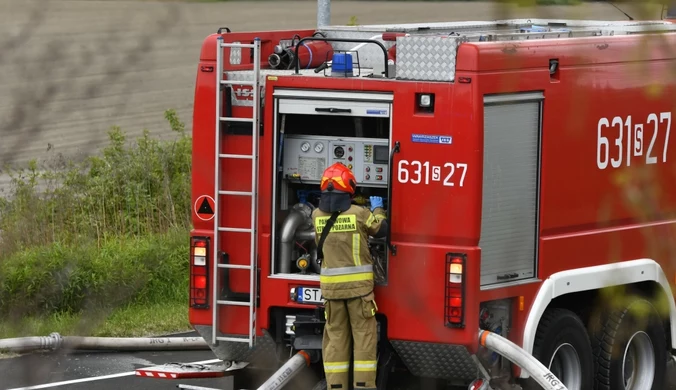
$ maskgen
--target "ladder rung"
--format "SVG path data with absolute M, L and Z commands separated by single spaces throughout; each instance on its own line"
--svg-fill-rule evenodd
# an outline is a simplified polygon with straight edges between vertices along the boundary
M 249 44 L 231 43 L 223 43 L 222 42 L 221 47 L 226 48 L 248 48 L 252 49 L 256 47 L 255 46 L 254 44 Z
M 253 156 L 251 155 L 231 154 L 219 154 L 219 158 L 223 158 L 242 159 L 253 159 Z
M 218 264 L 219 269 L 220 268 L 231 269 L 243 269 L 250 270 L 252 267 L 249 265 L 228 264 L 227 264 Z
M 223 190 L 218 192 L 221 195 L 227 195 L 246 196 L 252 196 L 253 194 L 252 192 L 248 191 L 225 191 Z
M 218 230 L 222 232 L 233 232 L 252 233 L 253 231 L 253 229 L 247 228 L 241 228 L 223 227 L 219 227 Z
M 221 80 L 221 84 L 226 85 L 237 85 L 252 86 L 252 87 L 256 85 L 256 82 L 254 81 L 247 81 L 229 80 Z
M 217 304 L 221 305 L 240 306 L 250 306 L 251 304 L 251 302 L 232 301 L 226 300 L 219 300 L 218 299 Z
M 220 117 L 221 122 L 222 121 L 237 122 L 244 122 L 253 123 L 253 118 L 249 118 L 233 117 Z
M 218 341 L 237 342 L 242 342 L 247 343 L 249 342 L 249 338 L 243 338 L 225 337 L 218 337 L 216 338 Z

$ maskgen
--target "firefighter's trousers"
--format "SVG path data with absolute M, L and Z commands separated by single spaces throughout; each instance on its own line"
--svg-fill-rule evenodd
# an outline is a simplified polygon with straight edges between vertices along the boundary
M 328 389 L 348 389 L 349 374 L 351 353 L 354 349 L 354 389 L 376 389 L 377 325 L 375 315 L 377 308 L 374 298 L 374 293 L 370 294 L 364 297 L 342 300 L 327 300 L 325 304 L 326 321 L 323 338 L 323 357 Z

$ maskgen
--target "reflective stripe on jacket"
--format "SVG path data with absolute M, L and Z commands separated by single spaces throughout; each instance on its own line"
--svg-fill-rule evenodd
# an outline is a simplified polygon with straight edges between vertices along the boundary
M 325 299 L 347 299 L 366 295 L 372 291 L 374 286 L 373 267 L 373 261 L 368 248 L 368 237 L 376 234 L 386 216 L 382 208 L 376 208 L 373 213 L 369 209 L 356 205 L 352 205 L 349 209 L 339 215 L 325 240 L 323 247 L 324 258 L 322 264 L 320 279 L 320 286 Z M 323 229 L 332 214 L 316 209 L 311 213 L 316 233 L 316 242 L 318 243 Z

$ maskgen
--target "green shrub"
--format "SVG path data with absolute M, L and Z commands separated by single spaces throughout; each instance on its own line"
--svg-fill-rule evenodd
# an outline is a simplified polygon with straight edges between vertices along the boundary
M 181 300 L 188 302 L 188 230 L 177 229 L 164 234 L 156 234 L 141 238 L 108 238 L 100 243 L 78 246 L 65 246 L 57 243 L 47 246 L 25 250 L 7 258 L 0 265 L 0 316 L 17 319 L 27 316 L 41 316 L 59 313 L 69 314 L 112 309 L 130 304 L 141 305 Z
M 61 169 L 39 170 L 35 160 L 24 170 L 7 170 L 13 180 L 9 200 L 0 201 L 0 261 L 7 256 L 20 250 L 36 246 L 57 243 L 75 245 L 94 239 L 100 244 L 109 235 L 119 236 L 140 237 L 150 234 L 165 232 L 172 228 L 189 228 L 190 222 L 191 138 L 186 134 L 184 125 L 172 109 L 164 113 L 172 129 L 179 136 L 175 141 L 163 142 L 152 139 L 147 131 L 136 141 L 136 145 L 127 146 L 125 134 L 116 126 L 109 131 L 110 145 L 103 150 L 100 156 L 89 157 L 82 163 L 64 163 Z
M 70 161 L 48 169 L 39 169 L 35 160 L 24 170 L 6 169 L 13 180 L 7 199 L 0 199 L 0 334 L 12 334 L 25 327 L 38 330 L 47 325 L 69 326 L 74 323 L 98 324 L 84 333 L 126 334 L 123 323 L 135 323 L 147 330 L 162 330 L 187 324 L 189 232 L 191 225 L 191 139 L 174 111 L 169 109 L 164 115 L 177 137 L 170 141 L 161 141 L 151 138 L 148 130 L 133 144 L 129 143 L 121 129 L 114 126 L 109 132 L 110 144 L 98 155 L 77 163 Z M 184 304 L 186 308 L 186 318 L 168 320 L 148 318 L 148 308 L 166 304 L 173 314 Z M 112 318 L 114 323 L 106 325 L 106 320 Z

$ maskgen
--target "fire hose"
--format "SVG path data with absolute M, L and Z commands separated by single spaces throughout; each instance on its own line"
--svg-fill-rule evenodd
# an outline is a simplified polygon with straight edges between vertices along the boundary
M 309 354 L 302 350 L 297 353 L 283 365 L 265 382 L 256 390 L 273 390 L 282 389 L 301 369 L 310 365 L 311 361 Z
M 142 350 L 209 350 L 208 345 L 202 337 L 157 337 L 135 338 L 97 337 L 62 336 L 58 333 L 52 333 L 48 336 L 41 336 L 0 339 L 0 351 L 6 351 L 19 353 L 37 350 L 54 350 L 62 348 L 71 349 L 104 350 L 114 350 L 118 351 L 131 350 L 137 351 Z
M 479 330 L 479 341 L 481 345 L 498 353 L 506 358 L 529 373 L 534 380 L 545 390 L 567 390 L 567 387 L 555 375 L 533 356 L 527 353 L 521 348 L 507 339 L 495 333 L 489 331 Z

